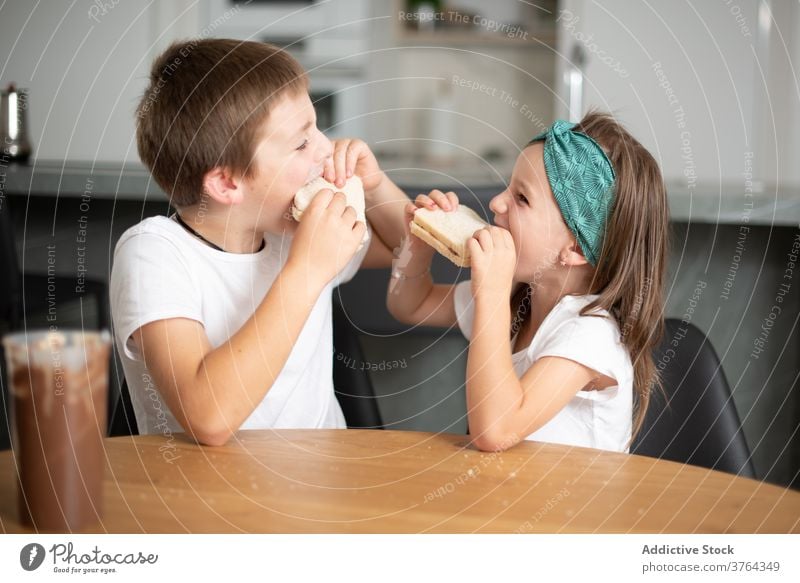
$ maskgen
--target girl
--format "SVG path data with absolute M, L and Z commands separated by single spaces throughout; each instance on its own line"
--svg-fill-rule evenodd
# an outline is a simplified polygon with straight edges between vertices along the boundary
M 659 168 L 649 152 L 608 114 L 591 112 L 577 126 L 560 120 L 530 142 L 517 159 L 509 186 L 489 203 L 496 224 L 476 232 L 470 243 L 472 279 L 455 285 L 433 285 L 429 270 L 434 250 L 408 232 L 394 265 L 387 301 L 390 312 L 403 323 L 449 326 L 457 323 L 469 342 L 466 386 L 469 425 L 474 445 L 485 451 L 501 450 L 528 439 L 627 452 L 632 438 L 641 426 L 653 387 L 659 383 L 651 352 L 663 333 L 662 283 L 667 245 L 668 213 L 665 189 Z M 453 209 L 459 205 L 455 194 L 433 191 L 405 208 L 408 223 L 417 207 Z

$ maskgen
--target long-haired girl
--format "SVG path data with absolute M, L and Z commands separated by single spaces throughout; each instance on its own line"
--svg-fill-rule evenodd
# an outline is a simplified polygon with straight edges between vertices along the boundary
M 472 279 L 456 285 L 434 285 L 429 271 L 433 250 L 409 233 L 395 263 L 388 295 L 389 311 L 402 322 L 437 326 L 458 325 L 470 342 L 466 383 L 469 426 L 475 445 L 484 450 L 501 450 L 528 439 L 626 452 L 643 421 L 653 388 L 659 384 L 652 353 L 663 332 L 663 280 L 667 247 L 668 211 L 665 189 L 659 167 L 648 151 L 610 116 L 593 111 L 576 124 L 558 120 L 545 132 L 534 138 L 518 157 L 508 187 L 490 202 L 495 225 L 478 231 L 470 242 Z M 459 205 L 455 194 L 432 191 L 407 207 L 407 220 L 418 207 L 454 209 Z

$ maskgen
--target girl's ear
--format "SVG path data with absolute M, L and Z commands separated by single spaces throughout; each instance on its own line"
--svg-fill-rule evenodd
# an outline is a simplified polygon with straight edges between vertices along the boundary
M 562 249 L 559 255 L 559 264 L 563 266 L 575 267 L 589 264 L 576 240 L 573 238 L 568 245 Z
M 242 183 L 240 179 L 232 174 L 228 169 L 221 167 L 216 167 L 204 174 L 203 181 L 204 192 L 215 201 L 225 205 L 236 205 L 241 203 L 243 199 L 243 194 Z

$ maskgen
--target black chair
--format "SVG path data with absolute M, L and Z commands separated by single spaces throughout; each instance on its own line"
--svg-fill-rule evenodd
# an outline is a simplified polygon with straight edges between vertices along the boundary
M 20 330 L 28 317 L 34 313 L 47 313 L 49 290 L 53 292 L 52 301 L 58 304 L 80 300 L 87 297 L 93 299 L 97 310 L 97 329 L 110 329 L 108 287 L 105 282 L 86 278 L 81 290 L 77 290 L 75 277 L 51 276 L 45 273 L 24 273 L 19 267 L 13 223 L 8 202 L 0 205 L 0 271 L 3 275 L 0 281 L 0 326 L 7 331 Z
M 679 319 L 666 319 L 664 340 L 654 354 L 655 362 L 661 371 L 665 394 L 654 392 L 641 430 L 631 447 L 631 453 L 675 461 L 723 471 L 744 477 L 755 478 L 750 452 L 743 433 L 740 420 L 718 357 L 705 335 L 691 323 L 686 325 Z
M 109 419 L 108 428 L 108 437 L 127 436 L 134 436 L 139 434 L 134 412 L 127 384 L 123 378 L 120 388 L 120 393 Z
M 334 292 L 333 307 L 333 340 L 334 344 L 333 367 L 333 377 L 335 392 L 349 428 L 383 429 L 383 425 L 368 371 L 362 366 L 365 362 L 357 332 L 346 313 L 337 294 Z

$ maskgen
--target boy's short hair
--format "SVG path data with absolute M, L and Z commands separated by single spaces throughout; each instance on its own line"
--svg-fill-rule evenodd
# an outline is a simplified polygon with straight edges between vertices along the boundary
M 271 44 L 223 39 L 196 39 L 174 43 L 155 60 L 150 73 L 149 84 L 137 108 L 137 144 L 139 155 L 175 207 L 185 207 L 200 203 L 202 194 L 204 174 L 216 167 L 225 167 L 238 176 L 252 177 L 253 169 L 250 163 L 260 136 L 258 130 L 276 102 L 287 93 L 297 96 L 308 89 L 308 81 L 302 66 L 286 52 Z

